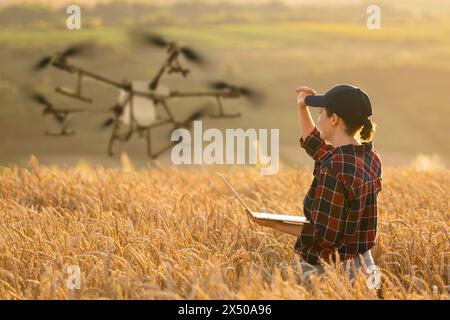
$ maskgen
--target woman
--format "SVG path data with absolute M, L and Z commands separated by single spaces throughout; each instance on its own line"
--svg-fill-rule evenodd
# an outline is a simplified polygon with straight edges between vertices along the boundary
M 381 189 L 382 163 L 371 142 L 374 132 L 374 126 L 369 118 L 373 114 L 369 98 L 365 92 L 356 87 L 348 85 L 337 85 L 323 95 L 317 95 L 313 89 L 306 87 L 296 88 L 299 119 L 301 130 L 300 146 L 315 160 L 313 181 L 304 199 L 304 214 L 310 222 L 302 226 L 278 222 L 273 222 L 251 219 L 257 223 L 298 237 L 293 249 L 302 256 L 302 267 L 305 273 L 312 272 L 323 273 L 322 262 L 336 261 L 336 253 L 344 263 L 344 268 L 352 279 L 363 263 L 369 268 L 374 265 L 370 250 L 375 243 L 377 224 L 377 197 Z M 313 122 L 308 106 L 321 108 L 317 128 Z

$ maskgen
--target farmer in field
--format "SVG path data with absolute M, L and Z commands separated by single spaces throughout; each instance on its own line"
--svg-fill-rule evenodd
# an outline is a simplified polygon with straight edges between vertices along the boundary
M 302 226 L 276 222 L 254 221 L 262 225 L 271 227 L 298 237 L 294 249 L 302 256 L 302 267 L 305 274 L 324 272 L 321 261 L 336 261 L 336 252 L 344 263 L 344 268 L 352 279 L 363 263 L 369 268 L 374 265 L 370 250 L 375 244 L 377 224 L 377 196 L 381 189 L 382 163 L 371 142 L 374 132 L 374 126 L 369 118 L 372 114 L 371 103 L 366 93 L 357 87 L 339 84 L 323 95 L 317 95 L 313 89 L 306 87 L 296 88 L 299 119 L 301 130 L 300 144 L 315 161 L 314 170 L 314 178 L 303 202 L 304 214 L 310 222 Z M 313 122 L 308 106 L 320 108 L 317 128 Z

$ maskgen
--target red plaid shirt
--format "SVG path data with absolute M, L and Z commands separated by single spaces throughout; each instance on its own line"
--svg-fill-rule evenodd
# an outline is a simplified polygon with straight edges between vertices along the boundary
M 313 182 L 304 199 L 304 214 L 311 223 L 305 224 L 295 244 L 294 250 L 299 253 L 306 262 L 316 265 L 320 263 L 319 258 L 329 261 L 330 257 L 335 262 L 334 251 L 338 252 L 341 259 L 347 259 L 363 253 L 372 248 L 375 243 L 377 223 L 377 197 L 381 189 L 382 164 L 378 155 L 374 150 L 371 142 L 360 145 L 348 144 L 335 148 L 320 138 L 320 132 L 316 126 L 307 138 L 300 137 L 300 144 L 315 161 Z

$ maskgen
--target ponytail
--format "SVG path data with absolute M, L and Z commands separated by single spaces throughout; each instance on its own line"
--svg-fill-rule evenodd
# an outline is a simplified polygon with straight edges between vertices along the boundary
M 366 118 L 363 123 L 363 125 L 361 129 L 360 130 L 360 139 L 364 141 L 369 142 L 373 139 L 375 133 L 375 129 L 376 125 L 374 123 L 373 124 L 369 118 Z
M 366 142 L 371 142 L 375 134 L 376 123 L 374 123 L 367 117 L 361 122 L 357 123 L 347 122 L 343 119 L 345 126 L 345 130 L 347 134 L 353 137 L 358 138 L 355 136 L 359 133 L 359 140 Z M 332 113 L 329 108 L 325 108 L 328 117 L 331 117 Z

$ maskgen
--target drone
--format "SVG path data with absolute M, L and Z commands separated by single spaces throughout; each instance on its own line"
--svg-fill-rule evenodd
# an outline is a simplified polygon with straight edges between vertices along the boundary
M 70 46 L 63 51 L 43 57 L 33 65 L 33 71 L 38 72 L 50 66 L 76 76 L 76 86 L 72 91 L 62 87 L 56 87 L 54 92 L 87 104 L 92 104 L 93 100 L 83 94 L 83 79 L 88 78 L 119 89 L 118 103 L 104 111 L 113 114 L 100 125 L 103 130 L 112 127 L 107 149 L 108 155 L 114 156 L 113 147 L 115 141 L 128 141 L 134 133 L 146 138 L 147 153 L 150 158 L 156 158 L 178 142 L 171 141 L 159 151 L 153 153 L 151 134 L 153 128 L 171 124 L 173 129 L 182 128 L 190 128 L 193 121 L 208 115 L 212 118 L 230 118 L 241 117 L 241 113 L 226 114 L 223 99 L 246 97 L 255 105 L 263 100 L 261 93 L 247 87 L 233 85 L 223 81 L 210 82 L 208 90 L 194 92 L 174 90 L 165 85 L 160 83 L 164 74 L 181 74 L 184 79 L 189 75 L 190 71 L 182 62 L 180 58 L 203 67 L 205 59 L 195 50 L 190 47 L 181 45 L 174 41 L 169 41 L 158 35 L 142 31 L 132 31 L 131 37 L 142 44 L 166 50 L 167 55 L 161 66 L 154 77 L 149 81 L 118 81 L 90 71 L 69 62 L 69 58 L 91 51 L 93 45 L 89 43 L 81 43 Z M 80 109 L 63 109 L 57 108 L 46 98 L 42 94 L 34 92 L 31 96 L 34 101 L 44 107 L 43 116 L 51 115 L 60 126 L 61 130 L 57 132 L 45 132 L 50 136 L 71 136 L 76 132 L 68 129 L 68 121 L 71 115 L 92 111 L 86 108 Z M 217 111 L 214 115 L 205 108 L 197 110 L 186 119 L 180 121 L 176 119 L 168 103 L 173 99 L 183 99 L 191 97 L 213 97 L 217 105 Z M 157 108 L 161 108 L 165 117 L 158 115 Z

